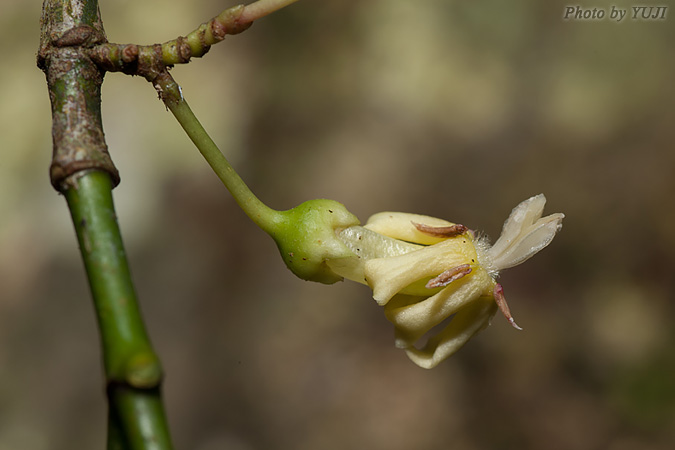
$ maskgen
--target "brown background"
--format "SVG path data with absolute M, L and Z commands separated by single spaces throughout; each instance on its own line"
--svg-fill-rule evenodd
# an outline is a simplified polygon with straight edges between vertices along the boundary
M 283 265 L 272 242 L 245 218 L 144 80 L 110 73 L 104 85 L 104 124 L 110 150 L 123 178 L 115 192 L 118 213 L 148 327 L 168 373 L 164 390 L 176 447 L 195 450 L 312 449 L 667 449 L 675 439 L 675 368 L 672 271 L 675 267 L 674 153 L 675 133 L 675 12 L 664 21 L 563 21 L 565 3 L 558 1 L 304 0 L 214 47 L 206 58 L 173 70 L 196 114 L 256 193 L 273 208 L 287 209 L 313 197 L 339 200 L 363 220 L 382 209 L 429 214 L 460 222 L 496 238 L 512 206 L 541 191 L 548 196 L 547 212 L 565 212 L 564 230 L 541 255 L 501 276 L 512 311 L 525 332 L 514 331 L 501 317 L 452 358 L 430 372 L 418 368 L 393 346 L 393 330 L 365 287 L 349 283 L 326 286 L 296 280 Z M 103 449 L 105 438 L 105 411 L 97 330 L 65 202 L 50 187 L 47 174 L 50 153 L 49 104 L 43 76 L 35 66 L 40 2 L 2 1 L 0 11 L 0 450 Z M 110 41 L 150 43 L 183 35 L 231 4 L 208 0 L 184 1 L 102 1 L 104 22 Z M 609 9 L 609 1 L 584 5 Z

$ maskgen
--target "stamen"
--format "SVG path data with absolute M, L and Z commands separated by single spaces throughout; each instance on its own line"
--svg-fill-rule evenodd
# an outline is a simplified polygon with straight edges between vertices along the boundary
M 459 266 L 455 267 L 444 272 L 429 281 L 425 286 L 426 288 L 431 289 L 439 287 L 443 287 L 448 285 L 452 282 L 463 277 L 468 274 L 472 271 L 471 267 L 467 263 Z
M 412 222 L 413 225 L 421 232 L 428 235 L 436 237 L 444 237 L 448 238 L 460 235 L 467 231 L 467 227 L 461 224 L 457 224 L 449 226 L 439 227 L 435 227 L 423 224 Z
M 500 284 L 496 284 L 493 293 L 495 301 L 501 311 L 505 317 L 513 327 L 519 330 L 522 330 L 522 328 L 516 324 L 512 316 L 504 295 L 503 288 Z

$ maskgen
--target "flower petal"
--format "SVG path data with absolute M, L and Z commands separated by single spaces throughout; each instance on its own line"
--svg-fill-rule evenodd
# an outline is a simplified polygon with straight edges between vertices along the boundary
M 501 253 L 496 255 L 491 256 L 492 265 L 496 271 L 509 268 L 522 263 L 547 246 L 553 239 L 562 226 L 563 213 L 556 213 L 540 219 L 531 226 L 514 242 Z M 487 252 L 492 255 L 492 248 Z
M 407 254 L 393 257 L 372 259 L 365 263 L 365 276 L 369 284 L 373 289 L 373 297 L 380 305 L 384 305 L 396 294 L 400 292 L 406 294 L 427 296 L 433 293 L 422 285 L 403 290 L 419 280 L 429 281 L 425 279 L 436 276 L 449 268 L 467 264 L 471 265 L 477 263 L 477 255 L 471 239 L 465 236 L 455 237 Z
M 494 282 L 485 270 L 479 269 L 459 280 L 454 281 L 448 286 L 433 296 L 426 298 L 421 298 L 404 295 L 397 295 L 385 305 L 385 317 L 396 326 L 397 333 L 397 346 L 403 348 L 411 347 L 425 334 L 434 327 L 472 302 L 483 296 L 490 295 L 493 289 Z
M 438 218 L 422 215 L 394 212 L 382 212 L 371 216 L 366 223 L 365 228 L 393 238 L 409 242 L 426 245 L 431 245 L 442 241 L 446 238 L 431 236 L 420 231 L 414 224 L 415 223 L 426 225 L 432 227 L 448 227 L 456 224 Z
M 325 262 L 331 270 L 342 277 L 361 283 L 367 284 L 365 277 L 365 262 L 371 259 L 401 255 L 425 248 L 421 246 L 389 238 L 360 226 L 352 226 L 338 232 L 337 236 L 355 256 L 330 259 Z
M 414 363 L 423 368 L 431 369 L 460 349 L 470 338 L 489 325 L 491 319 L 497 311 L 497 307 L 491 296 L 481 298 L 469 304 L 458 311 L 445 329 L 434 337 L 430 338 L 424 348 L 418 349 L 413 347 L 406 350 L 407 355 Z
M 494 272 L 520 264 L 548 245 L 561 227 L 564 215 L 560 213 L 554 214 L 541 218 L 546 199 L 542 193 L 524 201 L 514 208 L 509 217 L 505 222 L 500 237 L 487 252 L 487 262 L 484 262 L 490 272 Z
M 522 202 L 513 209 L 503 226 L 499 239 L 495 242 L 491 249 L 495 254 L 499 254 L 506 250 L 518 237 L 522 232 L 523 228 L 528 226 L 541 217 L 546 200 L 544 194 L 539 194 L 528 199 Z

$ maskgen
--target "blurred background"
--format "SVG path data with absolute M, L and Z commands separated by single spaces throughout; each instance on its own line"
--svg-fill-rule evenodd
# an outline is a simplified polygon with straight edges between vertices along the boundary
M 202 59 L 172 70 L 197 116 L 257 195 L 275 209 L 286 209 L 312 198 L 336 198 L 363 220 L 384 209 L 444 217 L 497 237 L 512 206 L 541 191 L 548 196 L 547 211 L 567 214 L 561 235 L 533 261 L 505 272 L 500 279 L 515 317 L 525 332 L 515 332 L 501 316 L 453 357 L 431 371 L 418 368 L 393 346 L 393 331 L 366 287 L 347 282 L 329 286 L 299 281 L 284 267 L 273 243 L 243 215 L 144 79 L 108 73 L 103 88 L 103 120 L 110 151 L 123 179 L 113 194 L 148 329 L 166 368 L 164 392 L 176 448 L 203 450 L 313 449 L 667 449 L 675 442 L 675 337 L 673 332 L 675 247 L 673 199 L 675 155 L 675 11 L 660 21 L 630 20 L 572 21 L 562 20 L 567 4 L 559 1 L 357 0 L 302 1 L 259 22 L 242 35 L 229 37 Z M 0 152 L 0 450 L 93 449 L 105 446 L 106 409 L 95 318 L 66 204 L 48 183 L 51 153 L 50 108 L 43 74 L 35 66 L 41 2 L 6 0 L 0 3 Z M 100 2 L 109 40 L 150 44 L 185 34 L 234 3 L 203 0 L 184 2 L 118 0 Z M 599 0 L 582 6 L 608 9 L 612 3 Z

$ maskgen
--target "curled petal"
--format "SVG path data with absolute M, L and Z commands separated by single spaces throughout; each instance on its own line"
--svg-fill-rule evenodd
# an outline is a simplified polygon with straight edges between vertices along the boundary
M 373 215 L 369 218 L 365 226 L 368 229 L 392 238 L 423 245 L 432 245 L 444 240 L 448 236 L 433 236 L 421 231 L 415 224 L 421 224 L 425 227 L 432 228 L 451 227 L 456 224 L 438 218 L 422 215 L 394 212 L 384 212 Z
M 485 270 L 478 270 L 452 284 L 431 297 L 423 298 L 404 295 L 396 295 L 385 307 L 385 314 L 388 320 L 395 325 L 397 332 L 397 346 L 403 348 L 411 347 L 431 329 L 479 298 L 491 295 L 494 282 Z
M 488 270 L 494 272 L 515 266 L 525 261 L 545 247 L 550 243 L 557 232 L 561 229 L 564 216 L 561 212 L 541 218 L 546 199 L 542 193 L 523 202 L 516 207 L 506 221 L 499 239 L 495 243 L 487 252 Z
M 414 363 L 423 368 L 431 369 L 460 349 L 469 339 L 489 325 L 491 319 L 497 311 L 497 307 L 491 296 L 486 296 L 474 301 L 458 311 L 445 329 L 435 336 L 431 338 L 423 348 L 419 349 L 412 347 L 406 349 L 407 355 Z
M 365 276 L 369 284 L 373 289 L 373 297 L 380 305 L 384 305 L 397 293 L 428 296 L 430 293 L 424 285 L 429 277 L 435 277 L 444 270 L 440 268 L 456 267 L 465 264 L 474 264 L 477 260 L 477 255 L 474 247 L 470 239 L 465 237 L 451 238 L 437 244 L 406 254 L 394 257 L 373 259 L 365 262 Z M 412 284 L 421 280 L 424 282 L 420 285 Z
M 514 239 L 520 234 L 522 229 L 532 224 L 541 217 L 546 201 L 544 194 L 539 194 L 528 199 L 517 205 L 512 211 L 503 226 L 500 238 L 492 247 L 497 251 L 502 252 L 510 243 Z

